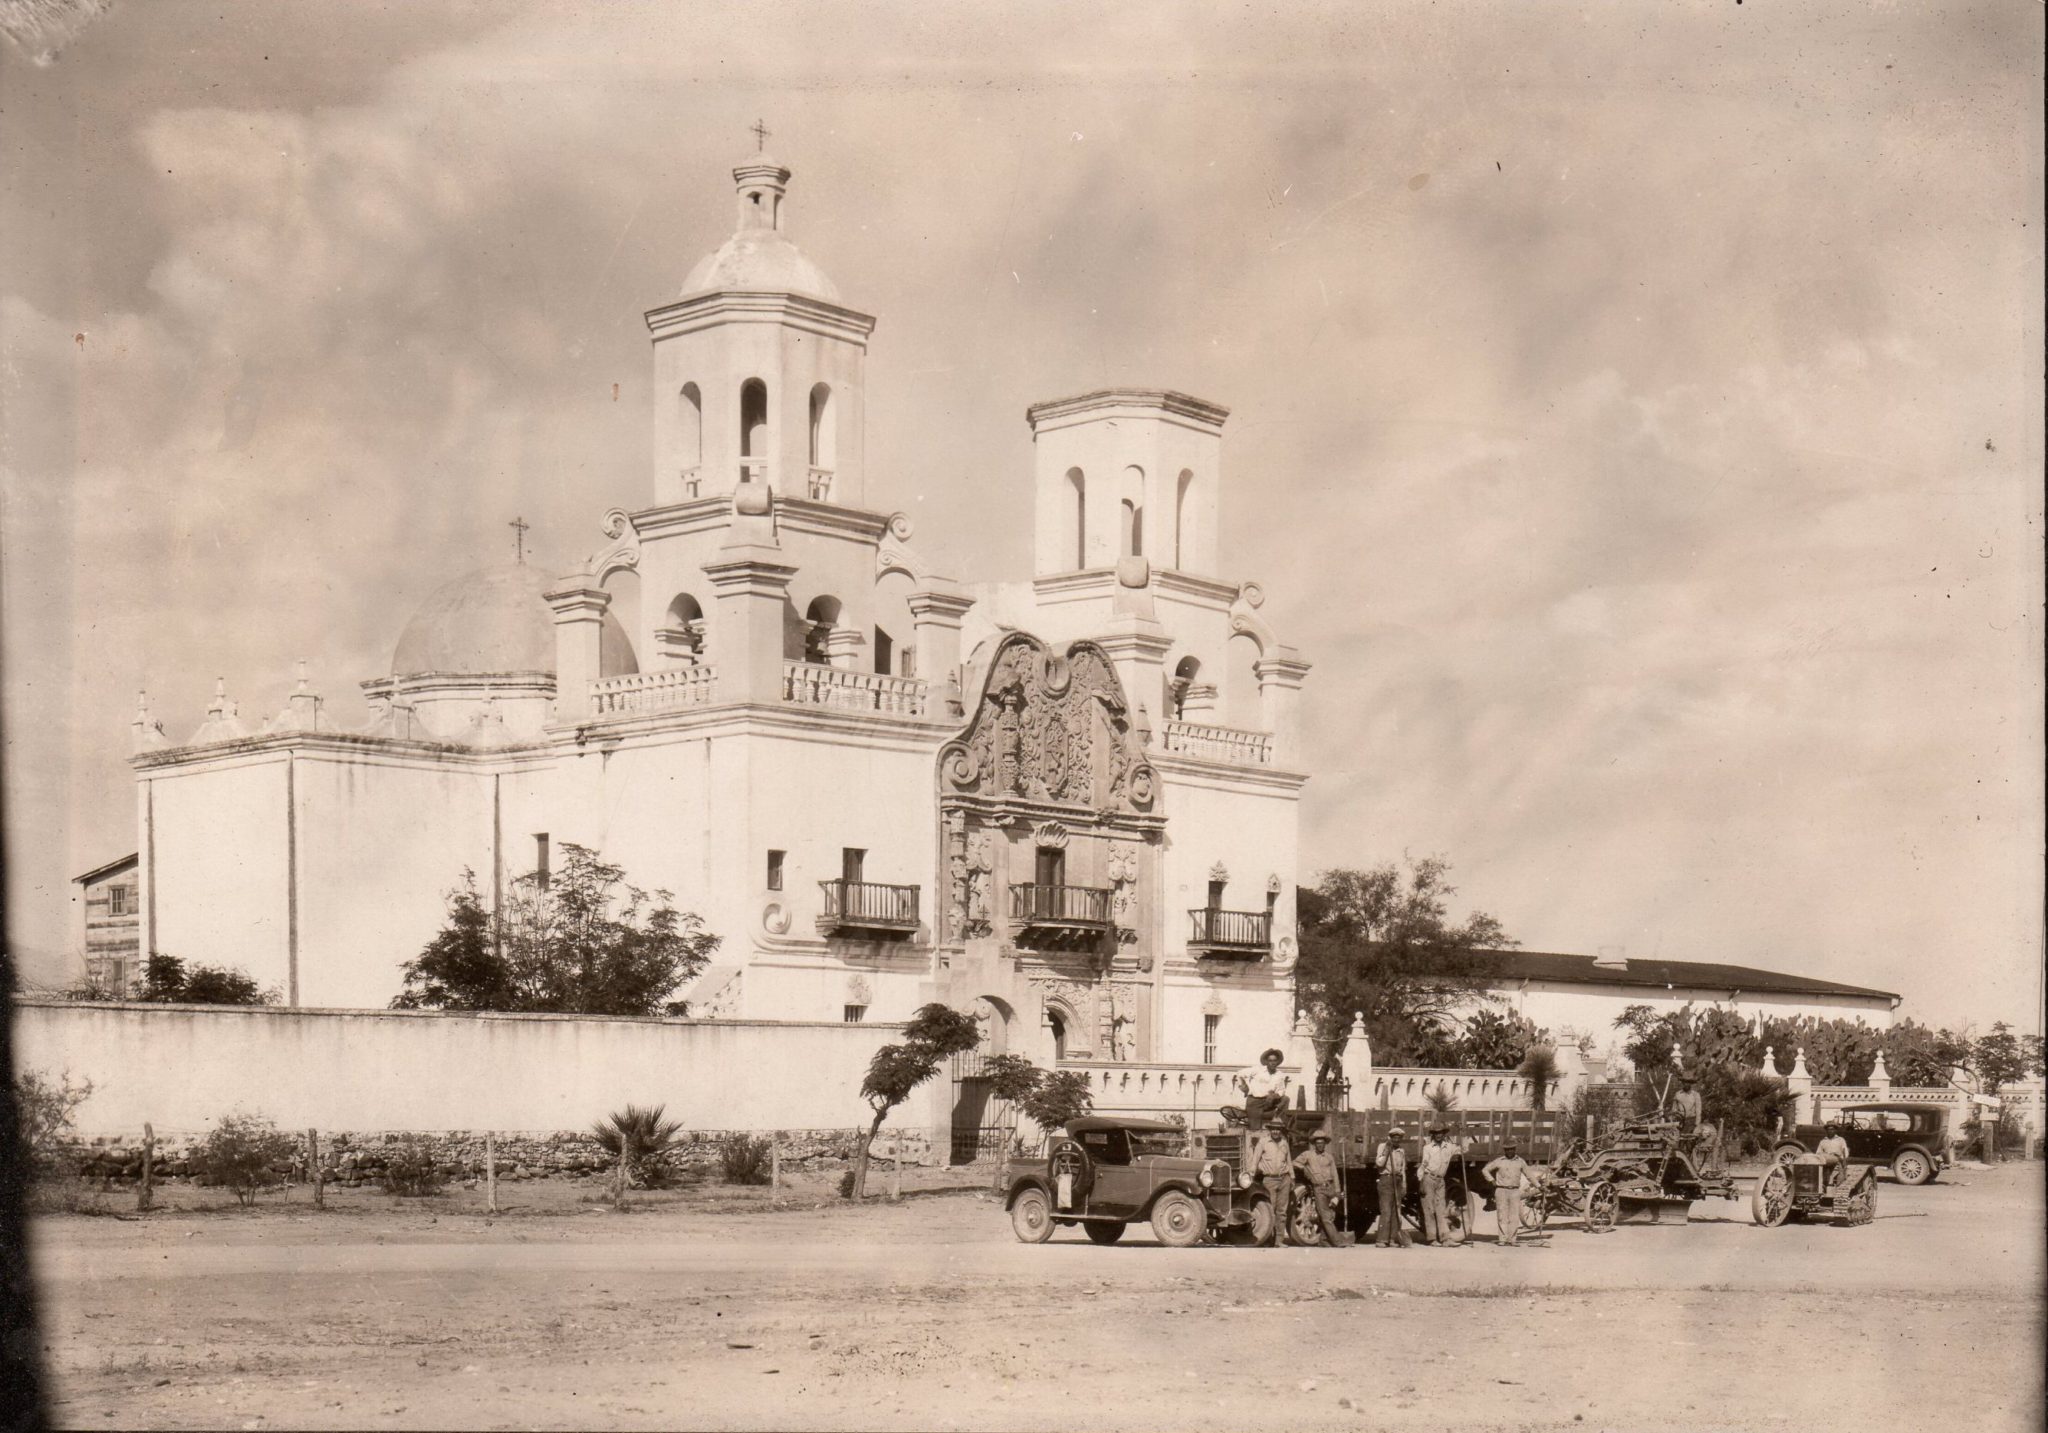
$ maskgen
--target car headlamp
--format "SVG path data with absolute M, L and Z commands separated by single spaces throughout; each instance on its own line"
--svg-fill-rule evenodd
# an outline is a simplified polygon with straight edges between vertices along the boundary
M 1213 1189 L 1215 1182 L 1214 1173 L 1212 1169 L 1206 1167 L 1199 1172 L 1198 1181 L 1201 1188 L 1206 1191 Z
M 1254 1176 L 1248 1171 L 1240 1175 L 1238 1183 L 1241 1189 L 1249 1190 L 1254 1186 Z

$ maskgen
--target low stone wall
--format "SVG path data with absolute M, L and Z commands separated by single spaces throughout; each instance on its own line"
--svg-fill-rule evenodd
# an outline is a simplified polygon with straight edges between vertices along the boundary
M 410 1143 L 424 1148 L 445 1178 L 482 1177 L 486 1155 L 485 1133 L 478 1131 L 372 1133 L 320 1132 L 321 1163 L 328 1181 L 345 1185 L 379 1181 L 391 1154 Z M 590 1131 L 492 1133 L 492 1152 L 498 1179 L 609 1178 L 616 1162 Z M 67 1161 L 81 1178 L 139 1180 L 143 1162 L 143 1138 L 138 1134 L 71 1141 L 65 1148 Z M 850 1161 L 856 1154 L 862 1132 L 852 1129 L 771 1131 L 752 1136 L 772 1141 L 786 1169 Z M 721 1145 L 734 1131 L 683 1131 L 658 1163 L 671 1173 L 715 1174 L 721 1169 Z M 197 1176 L 193 1152 L 206 1133 L 182 1131 L 157 1135 L 154 1175 L 167 1180 Z M 931 1163 L 930 1139 L 923 1131 L 884 1131 L 877 1141 L 877 1154 L 890 1157 L 900 1147 L 905 1163 Z M 305 1131 L 297 1131 L 294 1158 L 273 1168 L 280 1179 L 303 1181 L 307 1177 Z

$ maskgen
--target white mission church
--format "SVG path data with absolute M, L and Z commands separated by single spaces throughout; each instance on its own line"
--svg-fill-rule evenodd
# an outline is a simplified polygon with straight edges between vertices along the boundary
M 854 308 L 787 236 L 788 169 L 759 154 L 736 168 L 738 228 L 688 275 L 676 300 L 646 314 L 656 381 L 652 474 L 644 507 L 602 515 L 608 545 L 571 573 L 515 562 L 465 575 L 428 596 L 396 641 L 391 669 L 362 682 L 375 714 L 364 730 L 337 730 L 304 680 L 274 719 L 245 722 L 223 692 L 191 738 L 172 744 L 144 707 L 135 723 L 141 947 L 244 968 L 297 1007 L 384 1007 L 400 989 L 400 970 L 444 920 L 444 894 L 467 866 L 495 893 L 569 842 L 595 848 L 642 886 L 668 888 L 724 939 L 717 962 L 686 991 L 694 1016 L 797 1021 L 898 1020 L 933 998 L 986 1013 L 992 1050 L 1101 1061 L 1245 1064 L 1286 1035 L 1292 1013 L 1301 690 L 1310 666 L 1267 625 L 1258 584 L 1225 575 L 1218 523 L 1224 407 L 1180 393 L 1120 388 L 1032 405 L 1036 565 L 1029 581 L 964 585 L 932 571 L 915 553 L 909 520 L 869 508 L 864 454 L 866 348 L 876 320 Z

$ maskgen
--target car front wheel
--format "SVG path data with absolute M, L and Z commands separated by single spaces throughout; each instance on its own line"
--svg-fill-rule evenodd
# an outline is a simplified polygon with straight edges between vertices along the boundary
M 1926 1183 L 1932 1176 L 1932 1163 L 1925 1154 L 1917 1150 L 1908 1149 L 1899 1151 L 1892 1162 L 1892 1173 L 1901 1184 L 1916 1186 Z
M 1083 1226 L 1087 1237 L 1096 1244 L 1105 1246 L 1117 1243 L 1125 1232 L 1126 1224 L 1119 1222 L 1086 1221 Z
M 1031 1189 L 1020 1194 L 1012 1205 L 1011 1212 L 1013 1229 L 1020 1241 L 1030 1244 L 1043 1243 L 1051 1237 L 1053 1226 L 1049 1201 L 1043 1191 Z
M 1190 1247 L 1200 1242 L 1206 1230 L 1206 1216 L 1200 1205 L 1186 1194 L 1175 1191 L 1163 1194 L 1153 1206 L 1150 1223 L 1159 1242 L 1171 1247 Z

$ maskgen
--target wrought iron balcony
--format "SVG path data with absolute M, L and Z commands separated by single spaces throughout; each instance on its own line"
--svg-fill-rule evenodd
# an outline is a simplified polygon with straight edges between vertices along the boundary
M 821 932 L 862 932 L 887 936 L 899 936 L 916 932 L 919 925 L 919 887 L 835 879 L 818 882 L 824 898 L 824 912 L 817 921 Z
M 1010 887 L 1010 913 L 1020 939 L 1065 947 L 1081 947 L 1095 944 L 1111 930 L 1110 902 L 1112 893 L 1105 888 L 1044 884 L 1015 884 Z
M 1230 911 L 1203 907 L 1189 910 L 1192 926 L 1188 944 L 1190 952 L 1198 956 L 1260 958 L 1271 950 L 1271 912 Z

